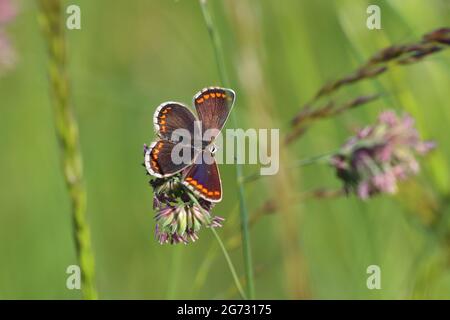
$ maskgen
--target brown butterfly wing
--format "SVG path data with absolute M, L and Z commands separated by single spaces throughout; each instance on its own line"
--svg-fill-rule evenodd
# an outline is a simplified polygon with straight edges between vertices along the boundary
M 194 97 L 194 103 L 199 119 L 202 123 L 202 132 L 211 129 L 215 131 L 214 138 L 221 131 L 229 115 L 235 100 L 235 94 L 233 90 L 219 87 L 212 87 L 201 90 Z
M 211 153 L 205 150 L 196 158 L 195 163 L 183 171 L 183 184 L 193 191 L 195 193 L 204 199 L 211 202 L 220 202 L 222 199 L 222 188 L 219 170 L 216 162 Z
M 186 145 L 174 143 L 173 141 L 161 139 L 152 143 L 150 147 L 146 150 L 144 158 L 144 164 L 149 174 L 159 178 L 162 178 L 171 176 L 190 166 L 197 153 L 191 145 Z M 179 149 L 174 150 L 175 146 Z
M 171 140 L 177 142 L 181 139 L 179 135 L 175 135 L 176 131 L 181 129 L 186 131 L 190 140 L 192 140 L 196 131 L 196 127 L 198 124 L 197 119 L 188 107 L 178 102 L 165 102 L 157 108 L 154 114 L 154 126 L 157 133 L 162 139 Z

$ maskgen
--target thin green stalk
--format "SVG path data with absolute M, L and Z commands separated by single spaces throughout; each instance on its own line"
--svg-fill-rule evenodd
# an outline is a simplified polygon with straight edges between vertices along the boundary
M 333 151 L 335 152 L 330 152 L 328 153 L 299 160 L 293 165 L 292 164 L 292 168 L 305 166 L 318 163 L 329 163 L 330 160 L 332 156 L 338 153 L 338 151 Z
M 210 228 L 217 240 L 225 258 L 231 272 L 237 288 L 240 294 L 243 299 L 247 300 L 247 297 L 242 287 L 238 277 L 234 266 L 226 248 L 217 232 L 216 232 L 215 228 L 211 226 Z M 210 216 L 208 212 L 207 213 L 199 203 L 196 197 L 188 190 L 188 194 L 190 198 L 203 212 L 206 217 Z
M 241 285 L 238 277 L 230 257 L 220 237 L 216 231 L 215 228 L 212 227 L 210 228 L 219 244 L 224 255 L 231 272 L 237 288 L 240 294 L 243 299 L 247 300 L 247 297 Z
M 338 153 L 338 151 L 333 151 L 335 152 L 331 152 L 299 160 L 290 166 L 290 168 L 296 168 L 310 165 L 323 163 L 325 164 L 329 163 L 330 160 L 332 156 Z M 255 181 L 262 177 L 270 177 L 268 176 L 262 176 L 259 172 L 259 171 L 245 177 L 244 178 L 244 183 L 254 182 Z
M 218 32 L 216 32 L 210 12 L 208 7 L 207 0 L 200 0 L 200 3 L 204 20 L 212 43 L 219 74 L 220 80 L 224 86 L 228 87 L 229 83 L 228 76 L 226 70 L 225 61 L 224 59 L 222 45 Z
M 254 286 L 254 280 L 250 241 L 248 212 L 245 198 L 244 181 L 243 170 L 241 164 L 236 164 L 236 174 L 239 198 L 241 223 L 242 241 L 244 260 L 247 288 L 247 294 L 250 299 L 254 299 L 255 295 Z M 200 0 L 200 4 L 204 20 L 207 27 L 214 51 L 216 61 L 222 85 L 228 87 L 229 85 L 225 64 L 221 42 L 218 34 L 215 29 L 207 4 L 207 0 Z M 234 127 L 237 127 L 237 120 L 235 114 L 232 112 L 231 117 Z
M 63 173 L 71 202 L 74 238 L 79 266 L 81 270 L 81 290 L 84 299 L 97 299 L 97 294 L 94 282 L 94 259 L 91 247 L 90 232 L 86 217 L 86 192 L 83 175 L 81 152 L 79 142 L 78 126 L 74 114 L 73 107 L 70 102 L 70 92 L 67 71 L 67 60 L 64 31 L 65 27 L 61 13 L 62 9 L 60 0 L 39 0 L 40 12 L 39 18 L 48 49 L 49 59 L 49 76 L 52 99 L 54 110 L 54 117 Z

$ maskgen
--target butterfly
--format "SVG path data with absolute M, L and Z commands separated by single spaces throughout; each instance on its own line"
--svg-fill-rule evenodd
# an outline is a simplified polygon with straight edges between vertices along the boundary
M 169 101 L 158 106 L 154 114 L 153 120 L 156 133 L 159 139 L 153 142 L 145 153 L 144 165 L 149 174 L 158 178 L 165 178 L 170 177 L 181 172 L 182 183 L 197 195 L 210 202 L 220 202 L 222 198 L 222 188 L 219 170 L 214 157 L 216 150 L 214 141 L 224 126 L 234 104 L 235 94 L 234 90 L 218 87 L 209 87 L 200 91 L 194 96 L 193 101 L 198 117 L 198 119 L 188 107 L 182 103 Z M 178 152 L 188 160 L 183 162 L 173 161 L 173 154 Z M 179 135 L 180 129 L 187 133 L 191 137 L 188 141 Z

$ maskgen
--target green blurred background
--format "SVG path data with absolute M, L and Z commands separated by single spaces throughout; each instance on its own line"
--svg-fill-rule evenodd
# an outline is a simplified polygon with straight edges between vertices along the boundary
M 151 191 L 142 164 L 142 145 L 153 140 L 152 115 L 157 105 L 168 100 L 190 102 L 194 93 L 204 87 L 220 84 L 213 53 L 198 2 L 194 0 L 132 0 L 128 1 L 72 0 L 63 3 L 80 5 L 82 15 L 82 30 L 67 31 L 73 101 L 78 119 L 88 193 L 88 214 L 96 263 L 96 280 L 100 299 L 238 298 L 230 273 L 211 232 L 202 229 L 199 242 L 185 246 L 160 245 L 155 241 Z M 383 99 L 330 120 L 319 122 L 298 142 L 282 152 L 292 161 L 331 151 L 339 147 L 354 128 L 373 122 L 378 112 L 388 108 L 408 111 L 415 117 L 423 137 L 436 139 L 439 149 L 421 162 L 423 170 L 418 177 L 401 186 L 401 191 L 396 197 L 382 196 L 363 202 L 354 197 L 286 203 L 277 186 L 284 178 L 270 177 L 246 185 L 246 194 L 251 213 L 274 194 L 288 211 L 262 217 L 251 229 L 252 250 L 256 277 L 256 298 L 287 298 L 352 299 L 450 298 L 450 251 L 446 235 L 439 237 L 431 225 L 437 215 L 450 215 L 448 203 L 450 154 L 449 121 L 450 53 L 443 52 L 415 65 L 395 68 L 378 79 L 353 86 L 346 94 L 383 92 Z M 222 39 L 232 86 L 238 95 L 235 110 L 240 127 L 281 128 L 283 134 L 289 129 L 289 120 L 323 83 L 350 72 L 377 50 L 391 44 L 417 41 L 425 33 L 439 27 L 450 26 L 450 0 L 335 1 L 209 0 L 210 6 Z M 81 292 L 66 289 L 66 266 L 77 263 L 72 235 L 70 205 L 59 163 L 59 155 L 49 95 L 45 44 L 37 22 L 37 4 L 29 0 L 19 2 L 20 13 L 8 31 L 18 54 L 18 62 L 14 70 L 0 77 L 0 298 L 78 299 Z M 219 232 L 226 242 L 240 233 L 234 165 L 221 165 L 225 199 L 213 210 L 228 220 Z M 340 184 L 329 166 L 314 165 L 297 170 L 282 170 L 290 178 L 287 189 L 293 194 L 321 187 L 338 188 Z M 366 29 L 366 9 L 369 4 L 378 4 L 382 11 L 382 30 Z M 381 267 L 382 290 L 368 290 L 366 268 L 373 263 Z M 239 273 L 243 276 L 242 253 L 239 248 L 230 253 Z M 245 167 L 246 175 L 254 172 L 257 167 Z

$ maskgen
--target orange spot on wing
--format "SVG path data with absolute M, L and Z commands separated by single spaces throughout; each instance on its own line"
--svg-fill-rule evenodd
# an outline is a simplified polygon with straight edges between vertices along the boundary
M 161 120 L 160 123 L 162 125 L 166 124 L 166 121 L 165 120 Z
M 214 195 L 215 195 L 219 196 L 220 194 L 220 192 L 216 191 L 215 190 Z
M 211 191 L 209 193 L 208 191 L 208 196 L 213 196 L 214 193 Z
M 209 99 L 210 95 L 209 97 L 209 94 L 205 95 L 204 94 L 204 99 Z
M 200 104 L 204 102 L 204 99 L 203 98 L 199 98 L 197 101 L 197 103 L 199 103 Z
M 212 93 L 210 94 L 212 98 L 215 98 L 216 96 L 216 94 L 214 93 Z
M 189 181 L 193 180 L 192 179 L 191 177 L 188 177 L 184 180 Z

